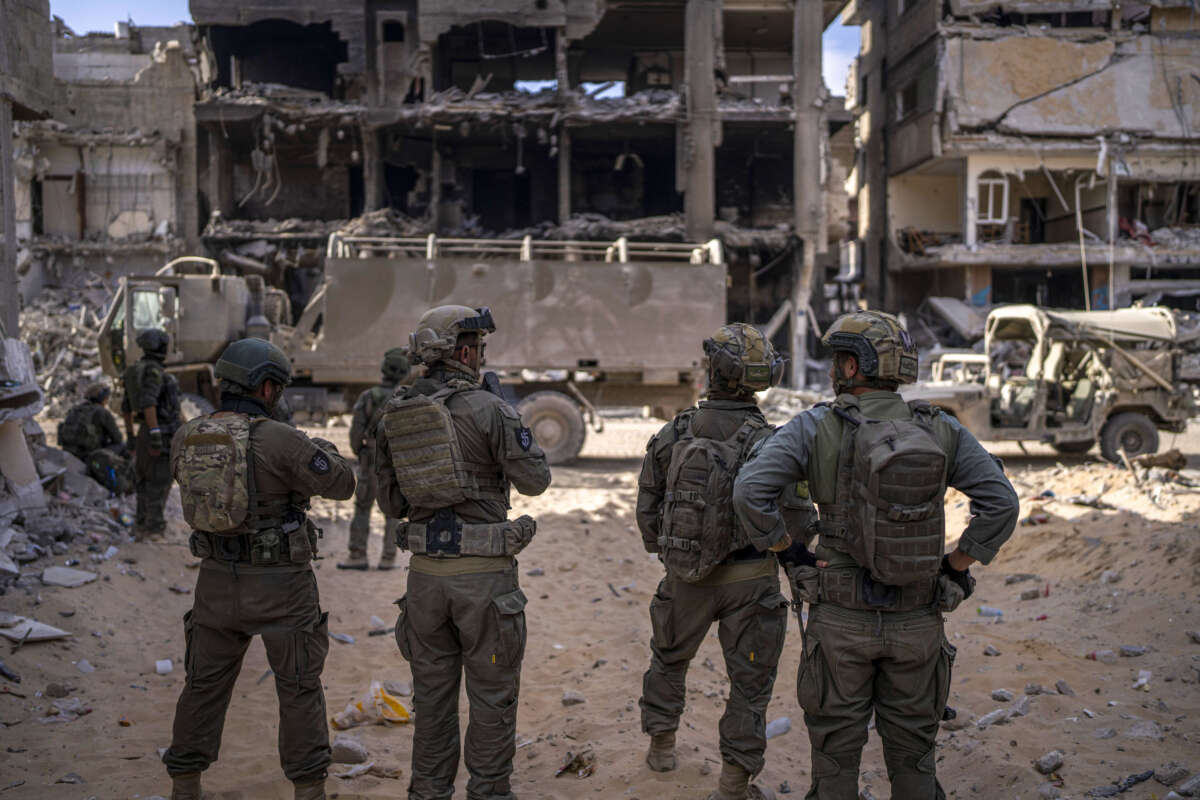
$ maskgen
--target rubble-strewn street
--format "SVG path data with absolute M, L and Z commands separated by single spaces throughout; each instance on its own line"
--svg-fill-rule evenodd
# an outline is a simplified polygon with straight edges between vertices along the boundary
M 1059 465 L 1047 449 L 1026 457 L 1008 445 L 1000 448 L 1021 498 L 1023 523 L 995 563 L 979 570 L 978 595 L 949 618 L 948 635 L 958 652 L 950 704 L 958 713 L 939 736 L 938 772 L 951 798 L 1108 797 L 1122 782 L 1177 761 L 1181 766 L 1160 772 L 1177 791 L 1200 766 L 1200 643 L 1196 599 L 1200 578 L 1200 493 L 1157 467 L 1139 487 L 1126 469 L 1077 458 Z M 632 519 L 639 451 L 658 423 L 611 419 L 607 433 L 592 438 L 577 466 L 555 469 L 554 485 L 542 498 L 520 498 L 514 512 L 539 516 L 539 535 L 520 558 L 521 584 L 530 599 L 514 790 L 523 798 L 704 796 L 719 766 L 715 732 L 727 688 L 714 628 L 689 673 L 689 705 L 680 734 L 680 770 L 664 775 L 646 769 L 637 700 L 649 652 L 646 608 L 662 571 L 643 550 Z M 80 519 L 83 533 L 65 552 L 29 565 L 3 598 L 3 609 L 71 632 L 68 638 L 5 649 L 0 658 L 22 681 L 6 681 L 0 704 L 6 750 L 0 758 L 7 798 L 93 796 L 151 797 L 168 789 L 157 751 L 166 746 L 185 657 L 181 619 L 196 577 L 176 507 L 167 542 L 119 546 L 118 554 L 97 564 L 85 548 L 110 527 Z M 331 568 L 344 549 L 350 503 L 321 502 L 316 509 L 325 530 L 318 580 L 334 640 L 324 674 L 330 717 L 379 680 L 409 709 L 411 676 L 390 635 L 371 636 L 377 623 L 394 624 L 393 600 L 403 593 L 404 573 L 344 573 Z M 246 659 L 228 716 L 221 761 L 205 778 L 216 797 L 285 798 L 292 790 L 276 768 L 274 693 L 262 645 L 255 641 Z M 366 762 L 335 765 L 331 790 L 346 798 L 401 796 L 408 777 L 412 727 L 368 725 L 344 733 L 366 747 Z M 775 790 L 803 794 L 809 781 L 808 743 L 794 693 L 800 634 L 792 619 L 768 721 L 789 717 L 791 730 L 770 740 L 764 777 Z M 75 589 L 43 586 L 37 575 L 74 558 L 99 578 Z M 889 795 L 878 740 L 874 735 L 864 757 L 863 784 L 879 799 Z M 589 750 L 594 758 L 590 777 L 554 776 L 567 758 Z M 1121 794 L 1130 798 L 1163 798 L 1170 788 L 1151 776 Z M 1200 463 L 1200 429 L 1176 440 L 1194 468 Z M 962 528 L 966 502 L 953 492 L 947 502 L 951 531 Z M 319 431 L 345 447 L 344 426 Z M 378 553 L 380 521 L 376 515 L 371 555 Z M 975 607 L 1000 609 L 1002 617 L 982 616 Z M 1112 509 L 1082 504 L 1093 497 Z

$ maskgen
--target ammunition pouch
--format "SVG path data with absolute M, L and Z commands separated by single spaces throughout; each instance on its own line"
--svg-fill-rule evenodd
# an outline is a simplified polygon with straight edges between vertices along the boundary
M 317 549 L 316 542 L 321 530 L 311 523 L 302 511 L 292 510 L 285 516 L 281 525 L 253 532 L 233 535 L 193 531 L 189 539 L 189 549 L 194 558 L 212 558 L 219 561 L 234 563 L 249 563 L 255 566 L 278 566 L 308 562 L 316 557 Z
M 536 533 L 536 521 L 525 514 L 515 520 L 495 523 L 465 523 L 458 519 L 451 509 L 439 509 L 427 523 L 410 522 L 399 524 L 396 536 L 398 545 L 414 553 L 436 558 L 453 558 L 463 556 L 485 556 L 492 557 L 516 555 L 527 546 Z
M 944 593 L 937 578 L 922 579 L 902 586 L 886 585 L 872 579 L 868 571 L 861 568 L 817 568 L 800 566 L 788 571 L 795 600 L 813 603 L 827 603 L 854 610 L 896 612 L 936 607 L 940 610 L 953 610 L 942 607 Z

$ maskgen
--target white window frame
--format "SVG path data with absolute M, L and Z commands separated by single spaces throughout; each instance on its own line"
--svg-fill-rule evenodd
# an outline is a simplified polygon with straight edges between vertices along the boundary
M 977 180 L 978 196 L 977 223 L 1002 225 L 1008 223 L 1010 199 L 1010 185 L 1008 177 L 1003 175 L 989 176 L 982 176 Z M 995 204 L 997 189 L 999 193 L 999 205 Z

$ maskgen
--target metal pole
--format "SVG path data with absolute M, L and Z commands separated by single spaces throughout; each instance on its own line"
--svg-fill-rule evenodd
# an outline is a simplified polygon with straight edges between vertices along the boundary
M 0 97 L 0 195 L 2 199 L 2 223 L 4 234 L 4 245 L 0 259 L 0 319 L 8 337 L 19 338 L 19 316 L 18 281 L 16 273 L 17 243 L 16 239 L 13 162 L 13 124 L 11 100 Z
M 808 349 L 809 311 L 821 223 L 823 197 L 820 184 L 821 128 L 823 123 L 821 61 L 823 22 L 821 0 L 796 0 L 793 21 L 793 101 L 795 114 L 794 177 L 794 225 L 797 238 L 793 255 L 793 272 L 791 336 L 792 362 L 791 381 L 794 388 L 806 385 L 806 365 Z
M 687 171 L 685 202 L 687 233 L 690 241 L 699 242 L 712 238 L 715 213 L 715 153 L 717 110 L 716 106 L 714 17 L 722 9 L 719 0 L 687 0 L 685 34 L 687 126 L 690 161 Z

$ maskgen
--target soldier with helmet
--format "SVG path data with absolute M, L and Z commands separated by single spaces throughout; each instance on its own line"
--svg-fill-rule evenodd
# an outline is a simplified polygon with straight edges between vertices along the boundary
M 773 431 L 756 404 L 755 393 L 780 382 L 785 363 L 758 329 L 740 322 L 723 326 L 703 344 L 708 377 L 707 395 L 699 404 L 680 413 L 649 441 L 640 476 L 636 515 L 646 551 L 658 554 L 668 570 L 650 604 L 652 660 L 644 676 L 641 703 L 642 730 L 651 737 L 646 763 L 656 772 L 676 769 L 675 735 L 686 700 L 686 676 L 690 661 L 716 621 L 731 690 L 719 728 L 722 769 L 717 788 L 709 800 L 738 800 L 774 797 L 770 790 L 749 781 L 764 768 L 765 718 L 784 641 L 788 600 L 780 593 L 777 553 L 791 544 L 786 537 L 769 543 L 748 539 L 739 529 L 731 508 L 733 481 L 739 467 Z M 794 485 L 784 502 L 801 517 L 807 503 Z M 794 522 L 799 538 L 805 526 Z
M 410 662 L 414 683 L 415 726 L 409 800 L 439 800 L 452 796 L 461 751 L 469 774 L 468 800 L 510 800 L 520 673 L 526 638 L 525 597 L 519 586 L 515 556 L 533 539 L 536 522 L 526 515 L 508 520 L 510 488 L 527 495 L 540 495 L 550 484 L 550 470 L 543 452 L 512 406 L 480 385 L 486 335 L 496 331 L 490 310 L 444 305 L 425 312 L 410 339 L 410 358 L 427 366 L 426 375 L 399 389 L 385 406 L 375 430 L 379 504 L 388 517 L 402 520 L 397 535 L 399 546 L 412 552 L 406 596 L 398 601 L 400 608 L 395 634 L 402 656 Z M 470 712 L 464 745 L 460 751 L 458 699 L 464 672 Z
M 369 568 L 367 553 L 371 512 L 377 493 L 374 471 L 374 426 L 378 413 L 410 370 L 407 348 L 397 347 L 386 351 L 381 367 L 382 378 L 381 383 L 362 392 L 354 405 L 349 435 L 351 446 L 359 462 L 354 514 L 349 527 L 349 560 L 337 564 L 338 569 L 365 570 Z M 381 571 L 393 569 L 397 550 L 395 535 L 397 519 L 385 517 L 382 553 L 378 567 Z
M 86 388 L 84 401 L 71 408 L 58 427 L 58 445 L 85 463 L 90 477 L 112 492 L 123 495 L 133 491 L 133 477 L 128 460 L 126 446 L 115 419 L 105 405 L 112 391 L 106 382 L 96 381 Z
M 853 800 L 858 797 L 859 764 L 873 713 L 894 798 L 944 798 L 935 773 L 935 739 L 948 694 L 955 649 L 944 636 L 944 616 L 973 592 L 972 563 L 989 563 L 1014 529 L 1018 514 L 1018 499 L 999 462 L 955 419 L 920 401 L 906 402 L 897 392 L 901 384 L 916 382 L 918 353 L 906 330 L 890 315 L 866 310 L 843 316 L 830 327 L 822 342 L 834 352 L 831 374 L 837 398 L 801 413 L 781 428 L 740 471 L 733 494 L 736 511 L 751 540 L 768 546 L 789 537 L 779 513 L 779 494 L 799 480 L 806 480 L 819 513 L 816 555 L 789 572 L 796 597 L 811 604 L 796 688 L 813 750 L 810 800 Z M 969 497 L 971 518 L 954 551 L 945 554 L 944 495 L 950 485 Z
M 143 355 L 138 361 L 128 366 L 123 375 L 124 393 L 122 408 L 127 437 L 134 443 L 136 486 L 136 519 L 134 535 L 137 539 L 161 535 L 165 530 L 164 510 L 171 483 L 168 449 L 171 437 L 182 422 L 178 382 L 164 368 L 169 342 L 168 334 L 159 329 L 144 329 L 137 334 L 136 342 Z M 135 439 L 134 421 L 141 423 Z
M 321 611 L 316 581 L 311 565 L 317 550 L 316 531 L 307 521 L 306 512 L 311 496 L 347 500 L 354 491 L 354 472 L 333 445 L 271 418 L 271 412 L 291 379 L 291 365 L 284 352 L 262 339 L 243 339 L 228 345 L 213 370 L 220 383 L 220 410 L 182 425 L 171 443 L 170 468 L 180 487 L 184 518 L 193 530 L 188 544 L 193 555 L 202 560 L 191 610 L 183 617 L 186 643 L 186 681 L 176 707 L 172 743 L 162 758 L 173 781 L 172 800 L 200 800 L 200 773 L 217 760 L 224 720 L 245 652 L 255 634 L 261 636 L 275 679 L 280 711 L 279 744 L 281 766 L 298 800 L 322 800 L 331 753 L 321 675 L 328 650 L 327 614 Z

